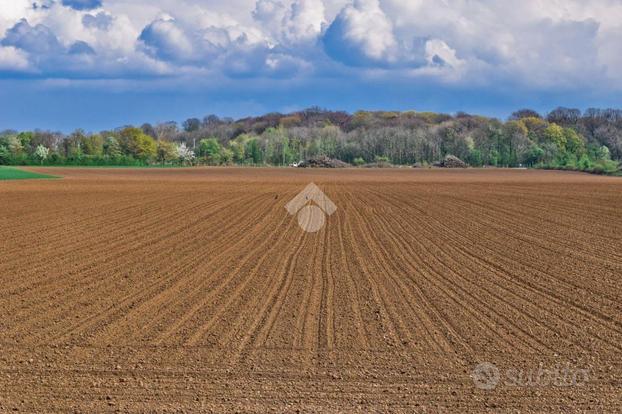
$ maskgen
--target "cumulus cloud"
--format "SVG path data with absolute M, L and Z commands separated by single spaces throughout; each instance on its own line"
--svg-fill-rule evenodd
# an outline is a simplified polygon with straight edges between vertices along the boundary
M 444 41 L 437 39 L 433 39 L 426 42 L 425 47 L 425 51 L 426 59 L 430 65 L 448 66 L 454 68 L 458 68 L 465 63 L 456 56 L 456 51 L 447 45 Z
M 310 64 L 302 59 L 288 54 L 282 51 L 275 50 L 265 46 L 257 45 L 245 45 L 232 49 L 225 57 L 222 63 L 222 67 L 225 74 L 231 77 L 236 78 L 269 77 L 267 78 L 288 78 L 298 76 L 310 68 Z
M 154 21 L 144 28 L 139 37 L 140 44 L 139 48 L 152 57 L 164 61 L 181 64 L 193 64 L 199 66 L 205 66 L 224 52 L 226 47 L 232 45 L 232 39 L 226 29 L 211 26 L 203 29 L 190 28 L 169 16 L 166 16 Z
M 227 76 L 235 79 L 256 77 L 281 78 L 294 77 L 307 70 L 310 65 L 302 58 L 288 53 L 287 48 L 276 47 L 267 40 L 253 39 L 251 34 L 240 32 L 237 27 L 217 27 L 210 25 L 203 27 L 191 27 L 183 21 L 165 15 L 147 25 L 140 34 L 138 48 L 151 57 L 172 64 L 218 71 Z
M 72 55 L 94 55 L 95 53 L 94 49 L 87 43 L 83 41 L 77 41 L 70 46 L 68 50 L 68 53 Z
M 94 15 L 90 14 L 85 14 L 82 18 L 82 23 L 85 27 L 90 28 L 96 28 L 102 30 L 108 30 L 112 26 L 113 20 L 113 16 L 104 12 L 100 12 Z
M 289 5 L 277 0 L 258 0 L 252 13 L 253 17 L 272 40 L 276 42 L 288 45 L 315 40 L 321 33 L 322 29 L 326 22 L 325 17 L 325 6 L 323 0 L 295 0 Z
M 268 31 L 273 31 L 277 34 L 288 10 L 283 2 L 276 0 L 258 0 L 255 5 L 255 8 L 252 13 L 253 17 L 261 25 L 265 26 Z
M 25 70 L 29 70 L 29 65 L 26 53 L 20 50 L 13 47 L 4 47 L 0 46 L 0 70 L 14 71 Z
M 447 79 L 464 84 L 503 82 L 543 88 L 569 88 L 586 83 L 622 89 L 621 59 L 622 3 L 612 0 L 526 0 L 521 2 L 445 0 L 441 2 L 386 0 L 199 0 L 135 0 L 12 0 L 0 7 L 0 43 L 3 62 L 0 70 L 31 70 L 36 66 L 41 74 L 93 76 L 93 71 L 112 77 L 142 71 L 154 75 L 246 78 L 267 77 L 278 79 L 321 75 L 395 78 L 395 76 Z M 88 60 L 95 52 L 98 58 L 96 65 Z
M 11 46 L 35 54 L 41 54 L 45 55 L 59 52 L 64 49 L 53 32 L 45 25 L 39 24 L 34 27 L 30 25 L 26 19 L 23 19 L 14 26 L 8 30 L 4 38 L 0 43 L 4 46 Z
M 425 56 L 429 64 L 454 68 L 463 78 L 464 83 L 499 81 L 502 77 L 508 82 L 538 87 L 558 88 L 571 86 L 578 87 L 580 79 L 597 79 L 603 83 L 610 82 L 610 76 L 603 76 L 609 66 L 602 51 L 606 48 L 602 33 L 613 31 L 622 36 L 622 27 L 613 20 L 622 18 L 622 3 L 607 0 L 601 1 L 556 0 L 544 2 L 536 0 L 518 2 L 500 1 L 495 2 L 450 0 L 439 2 L 385 0 L 383 4 L 384 11 L 393 19 L 395 37 L 403 40 L 415 35 L 426 36 Z
M 398 43 L 393 32 L 393 24 L 380 7 L 379 0 L 356 0 L 341 10 L 328 29 L 323 39 L 326 52 L 333 58 L 349 65 L 366 66 L 381 63 L 394 62 L 398 54 Z
M 528 24 L 524 35 L 511 42 L 511 51 L 506 59 L 499 63 L 534 83 L 541 84 L 561 83 L 572 84 L 584 79 L 588 81 L 604 69 L 604 65 L 598 59 L 598 39 L 599 25 L 595 20 L 576 21 L 544 19 L 536 23 Z
M 162 60 L 173 61 L 191 61 L 198 58 L 192 41 L 186 33 L 183 28 L 179 26 L 175 20 L 171 18 L 164 18 L 157 20 L 146 26 L 140 35 L 139 40 L 143 42 L 145 51 L 151 56 Z
M 316 38 L 321 31 L 322 27 L 325 22 L 324 18 L 325 8 L 322 0 L 297 0 L 292 3 L 289 14 L 285 17 L 286 19 L 285 24 L 287 32 L 287 36 L 290 40 L 299 41 L 304 41 Z

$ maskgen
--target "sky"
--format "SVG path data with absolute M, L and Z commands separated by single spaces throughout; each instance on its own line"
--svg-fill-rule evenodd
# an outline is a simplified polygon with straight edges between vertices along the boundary
M 555 107 L 622 107 L 622 0 L 233 0 L 0 0 L 0 129 L 100 130 L 124 125 L 176 121 L 212 114 L 237 118 L 277 111 L 289 112 L 314 106 L 337 110 L 406 110 L 475 113 L 504 118 L 517 108 L 532 108 L 544 113 Z

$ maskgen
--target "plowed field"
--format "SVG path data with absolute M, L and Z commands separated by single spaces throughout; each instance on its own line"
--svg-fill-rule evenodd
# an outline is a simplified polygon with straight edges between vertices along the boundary
M 570 173 L 508 170 L 377 170 L 307 171 L 288 169 L 36 169 L 63 179 L 0 182 L 0 411 L 47 412 L 528 412 L 622 411 L 622 179 Z M 318 233 L 304 232 L 284 206 L 311 182 L 316 183 L 338 208 Z M 555 370 L 567 373 L 565 382 L 542 379 Z

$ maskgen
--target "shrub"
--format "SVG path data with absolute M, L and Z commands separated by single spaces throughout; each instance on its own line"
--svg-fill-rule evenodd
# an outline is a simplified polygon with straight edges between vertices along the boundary
M 598 174 L 613 174 L 617 172 L 619 168 L 618 162 L 610 160 L 601 160 L 596 162 L 591 171 Z
M 588 171 L 593 167 L 592 162 L 589 157 L 585 154 L 584 154 L 578 162 L 578 167 L 579 169 L 584 171 Z

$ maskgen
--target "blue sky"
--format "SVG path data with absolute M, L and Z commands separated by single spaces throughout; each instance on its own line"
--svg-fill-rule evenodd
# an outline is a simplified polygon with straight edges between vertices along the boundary
M 622 2 L 615 0 L 526 0 L 522 1 L 460 0 L 227 0 L 0 0 L 0 128 L 47 128 L 67 131 L 79 127 L 91 131 L 148 121 L 154 123 L 208 114 L 238 117 L 274 111 L 288 112 L 314 105 L 342 110 L 374 109 L 460 111 L 505 117 L 514 109 L 529 107 L 543 112 L 559 105 L 583 108 L 622 106 Z

